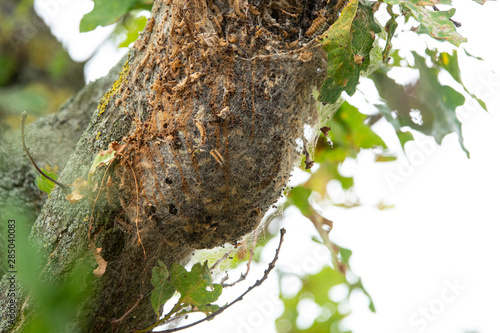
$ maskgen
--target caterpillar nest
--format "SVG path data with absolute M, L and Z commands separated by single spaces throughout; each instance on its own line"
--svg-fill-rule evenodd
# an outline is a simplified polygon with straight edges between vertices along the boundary
M 302 137 L 305 123 L 312 124 L 316 121 L 316 103 L 312 95 L 313 89 L 323 81 L 326 70 L 325 55 L 317 43 L 304 41 L 295 26 L 266 19 L 270 9 L 268 5 L 252 6 L 242 1 L 218 1 L 217 8 L 208 1 L 156 1 L 153 10 L 168 13 L 162 21 L 150 19 L 144 32 L 134 46 L 128 65 L 132 70 L 125 72 L 118 102 L 123 112 L 135 118 L 135 123 L 124 140 L 127 144 L 120 166 L 115 170 L 119 179 L 120 201 L 131 225 L 137 226 L 141 239 L 167 246 L 197 248 L 210 248 L 227 243 L 234 243 L 257 226 L 270 205 L 279 198 L 298 159 L 295 140 Z M 301 16 L 289 7 L 287 14 Z M 136 91 L 130 91 L 125 86 L 135 86 Z

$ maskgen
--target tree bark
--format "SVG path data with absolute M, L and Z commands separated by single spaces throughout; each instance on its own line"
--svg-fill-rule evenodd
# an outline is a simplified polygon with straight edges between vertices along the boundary
M 69 158 L 74 151 L 79 138 L 88 125 L 91 117 L 98 105 L 100 98 L 112 85 L 117 78 L 124 61 L 123 60 L 104 77 L 94 82 L 90 83 L 63 105 L 58 112 L 40 118 L 32 123 L 26 125 L 25 138 L 31 153 L 40 167 L 50 167 L 63 170 Z M 36 187 L 35 180 L 37 174 L 23 150 L 20 130 L 13 130 L 6 127 L 0 134 L 0 218 L 4 221 L 9 218 L 6 213 L 11 205 L 16 205 L 18 210 L 23 212 L 29 221 L 34 221 L 47 197 L 47 195 Z M 0 240 L 0 255 L 2 259 L 2 265 L 5 257 L 4 236 Z M 0 225 L 0 234 L 5 235 L 4 224 Z M 0 276 L 3 275 L 3 265 L 0 269 Z M 27 227 L 31 228 L 33 222 Z
M 45 203 L 31 232 L 31 240 L 42 254 L 40 279 L 50 284 L 67 285 L 72 271 L 83 269 L 82 290 L 86 292 L 70 330 L 74 332 L 125 332 L 146 327 L 156 320 L 149 301 L 151 293 L 151 271 L 160 258 L 169 267 L 174 262 L 185 262 L 194 249 L 210 248 L 228 243 L 234 244 L 257 226 L 268 207 L 280 197 L 292 168 L 299 158 L 296 140 L 302 138 L 305 124 L 314 125 L 317 118 L 313 89 L 323 81 L 326 67 L 325 55 L 308 30 L 319 15 L 337 18 L 337 7 L 328 1 L 282 0 L 278 1 L 202 0 L 155 1 L 151 17 L 143 33 L 132 49 L 117 81 L 102 99 L 58 180 L 69 185 L 80 177 L 86 180 L 95 155 L 114 141 L 122 146 L 117 158 L 109 168 L 98 172 L 97 189 L 72 205 L 65 197 L 71 192 L 56 187 Z M 10 330 L 20 332 L 31 324 L 37 312 L 35 296 L 25 292 L 19 296 L 16 326 Z M 108 263 L 102 277 L 94 277 L 91 270 L 97 266 L 93 253 L 97 247 L 102 249 L 100 254 Z M 8 284 L 3 280 L 2 295 Z M 140 300 L 128 315 L 123 316 Z

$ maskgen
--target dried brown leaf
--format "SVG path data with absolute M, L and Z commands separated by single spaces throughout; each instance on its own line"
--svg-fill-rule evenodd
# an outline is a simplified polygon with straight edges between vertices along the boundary
M 105 261 L 99 253 L 101 252 L 102 248 L 98 248 L 94 251 L 94 257 L 98 265 L 98 266 L 93 272 L 93 273 L 96 277 L 100 277 L 101 276 L 105 273 L 107 265 L 107 261 Z

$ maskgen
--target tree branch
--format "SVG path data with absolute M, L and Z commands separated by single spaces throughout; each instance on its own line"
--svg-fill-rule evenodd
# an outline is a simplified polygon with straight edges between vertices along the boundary
M 190 324 L 181 327 L 159 331 L 156 332 L 167 333 L 176 332 L 192 327 L 201 323 L 212 319 L 236 303 L 242 300 L 245 295 L 255 288 L 261 285 L 268 277 L 271 271 L 273 270 L 278 259 L 278 257 L 283 241 L 286 231 L 285 227 L 280 230 L 280 238 L 278 247 L 276 251 L 274 259 L 270 262 L 268 268 L 266 269 L 262 278 L 258 280 L 251 286 L 242 294 L 237 298 L 230 303 L 202 319 Z

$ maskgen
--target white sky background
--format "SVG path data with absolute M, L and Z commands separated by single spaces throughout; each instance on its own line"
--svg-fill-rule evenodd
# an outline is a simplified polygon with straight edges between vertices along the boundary
M 459 111 L 459 118 L 463 123 L 464 142 L 471 154 L 470 161 L 459 146 L 456 134 L 447 136 L 441 147 L 420 135 L 405 147 L 411 164 L 406 164 L 389 125 L 378 124 L 376 130 L 402 158 L 398 162 L 374 163 L 371 152 L 363 152 L 356 161 L 346 163 L 344 171 L 355 175 L 355 191 L 366 206 L 348 210 L 333 206 L 325 207 L 325 212 L 334 222 L 333 239 L 341 245 L 354 251 L 351 261 L 353 271 L 362 278 L 376 305 L 377 314 L 369 312 L 366 296 L 354 295 L 351 299 L 352 313 L 345 325 L 356 333 L 462 333 L 475 330 L 479 333 L 500 333 L 500 266 L 500 202 L 500 157 L 497 151 L 500 131 L 500 68 L 499 61 L 500 3 L 491 1 L 482 7 L 470 0 L 453 1 L 458 11 L 453 18 L 463 24 L 459 32 L 470 40 L 464 46 L 468 52 L 484 58 L 485 62 L 461 57 L 462 77 L 468 89 L 487 103 L 489 113 L 482 111 L 477 104 L 468 101 Z M 247 297 L 214 320 L 189 330 L 189 332 L 274 332 L 274 321 L 283 309 L 277 299 L 277 277 L 273 274 L 264 285 L 251 292 Z M 51 24 L 54 32 L 69 48 L 71 56 L 78 60 L 85 60 L 105 38 L 110 28 L 100 28 L 94 33 L 78 34 L 79 18 L 93 7 L 91 1 L 37 0 L 36 7 Z M 327 260 L 325 253 L 309 241 L 314 232 L 312 225 L 293 211 L 286 211 L 284 225 L 288 230 L 278 266 L 293 272 L 317 272 Z M 126 51 L 116 52 L 112 45 L 104 43 L 99 57 L 86 67 L 87 79 L 93 79 L 103 75 Z M 300 321 L 306 328 L 314 309 L 305 302 Z M 260 277 L 266 266 L 254 266 L 248 279 L 249 283 Z M 360 112 L 371 112 L 371 107 L 355 96 L 350 102 L 360 107 Z M 394 209 L 381 211 L 372 207 L 381 201 L 395 205 Z M 426 47 L 422 41 L 413 40 L 405 42 L 418 50 Z M 388 173 L 401 176 L 400 181 L 390 186 L 387 180 Z M 265 249 L 263 256 L 271 260 L 275 251 L 273 245 Z M 244 291 L 247 286 L 241 286 L 226 301 Z M 333 184 L 329 192 L 334 198 L 339 192 Z M 369 95 L 369 85 L 363 82 L 360 88 Z M 286 287 L 297 288 L 296 281 L 290 280 Z M 335 289 L 333 297 L 343 292 Z

